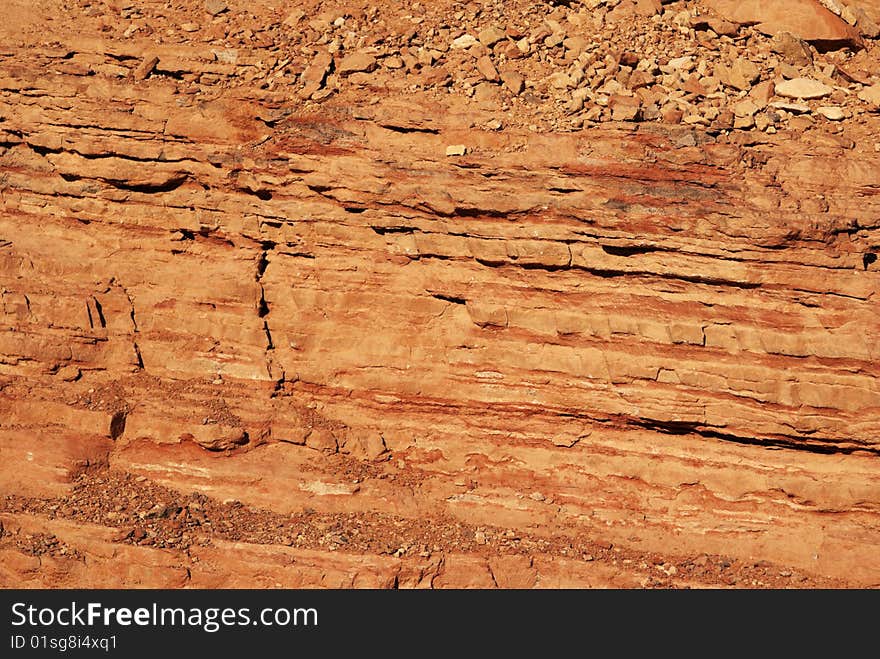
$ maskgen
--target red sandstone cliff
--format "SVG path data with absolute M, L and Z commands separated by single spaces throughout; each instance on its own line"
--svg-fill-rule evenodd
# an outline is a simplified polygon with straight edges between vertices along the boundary
M 31 4 L 13 0 L 0 53 L 0 586 L 643 587 L 877 586 L 880 582 L 880 385 L 878 381 L 880 206 L 880 121 L 870 91 L 877 82 L 877 45 L 858 23 L 840 29 L 861 41 L 845 62 L 799 41 L 814 60 L 795 71 L 831 90 L 819 100 L 776 97 L 748 115 L 730 110 L 705 90 L 720 74 L 655 73 L 656 120 L 643 93 L 582 96 L 579 111 L 568 106 L 578 89 L 546 82 L 548 65 L 571 72 L 570 48 L 554 44 L 552 23 L 525 61 L 508 52 L 545 19 L 590 39 L 607 29 L 625 2 L 535 8 L 495 42 L 418 58 L 433 44 L 503 21 L 464 12 L 457 33 L 452 8 L 366 12 L 303 4 L 295 21 L 261 4 L 97 2 Z M 676 2 L 641 16 L 642 2 L 632 4 L 639 20 L 682 27 L 670 34 L 710 53 L 712 39 L 750 55 L 771 42 L 756 29 L 733 26 L 735 39 L 678 19 L 698 3 Z M 496 67 L 512 61 L 539 80 L 524 92 L 492 76 L 483 57 Z M 426 42 L 422 50 L 387 39 L 346 42 L 405 22 Z M 764 57 L 747 90 L 716 81 L 732 109 L 775 73 Z M 659 96 L 675 74 L 694 91 Z M 833 104 L 847 116 L 841 123 L 818 110 Z

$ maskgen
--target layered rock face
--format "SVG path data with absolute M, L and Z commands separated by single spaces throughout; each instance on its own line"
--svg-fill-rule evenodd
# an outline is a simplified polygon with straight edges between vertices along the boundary
M 880 586 L 880 311 L 880 205 L 876 115 L 842 129 L 718 132 L 695 126 L 609 122 L 570 132 L 492 126 L 499 110 L 450 95 L 401 94 L 361 84 L 314 102 L 259 83 L 232 85 L 237 68 L 194 46 L 154 47 L 60 28 L 54 45 L 22 18 L 0 61 L 0 483 L 0 586 L 560 587 Z

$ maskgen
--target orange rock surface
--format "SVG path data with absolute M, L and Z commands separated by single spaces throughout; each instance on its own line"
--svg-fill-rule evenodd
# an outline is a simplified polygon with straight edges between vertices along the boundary
M 759 30 L 768 34 L 788 32 L 808 41 L 831 43 L 860 43 L 859 31 L 838 15 L 829 10 L 821 0 L 705 0 L 708 7 L 716 11 L 729 20 L 741 23 L 757 24 Z M 852 5 L 871 5 L 871 2 L 861 2 L 857 0 Z M 845 6 L 830 0 L 836 8 Z
M 710 132 L 704 126 L 609 122 L 572 131 L 529 129 L 530 117 L 473 99 L 370 85 L 376 61 L 350 60 L 346 86 L 317 100 L 336 53 L 303 57 L 297 86 L 266 83 L 287 54 L 261 42 L 268 3 L 208 16 L 199 4 L 145 23 L 129 10 L 144 3 L 77 3 L 68 17 L 56 2 L 11 1 L 0 50 L 0 587 L 875 587 L 880 585 L 880 263 L 880 149 L 877 114 L 866 114 L 842 129 Z M 250 31 L 249 47 L 230 55 L 213 33 L 198 41 L 164 43 L 155 36 L 189 27 L 230 35 Z

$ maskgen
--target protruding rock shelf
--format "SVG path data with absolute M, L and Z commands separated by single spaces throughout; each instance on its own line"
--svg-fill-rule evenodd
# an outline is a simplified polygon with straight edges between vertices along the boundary
M 0 44 L 0 586 L 321 587 L 868 587 L 880 585 L 880 126 L 873 5 L 842 1 L 839 16 L 822 7 L 826 32 L 796 34 L 714 2 L 523 3 L 522 17 L 496 3 L 402 5 L 353 3 L 338 11 L 319 3 L 247 3 L 56 3 L 52 21 L 11 0 Z M 646 35 L 640 48 L 622 48 L 614 25 L 631 23 Z

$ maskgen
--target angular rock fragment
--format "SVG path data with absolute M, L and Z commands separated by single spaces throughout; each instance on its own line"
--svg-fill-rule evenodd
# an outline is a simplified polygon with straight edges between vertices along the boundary
M 773 36 L 771 43 L 771 49 L 782 56 L 787 63 L 799 66 L 805 66 L 811 64 L 813 60 L 813 56 L 809 46 L 805 41 L 795 36 L 789 32 L 781 32 Z
M 525 85 L 525 81 L 522 75 L 517 72 L 508 70 L 504 72 L 500 76 L 504 86 L 512 93 L 516 95 L 520 94 L 524 89 Z
M 155 69 L 159 62 L 159 57 L 152 55 L 144 58 L 138 66 L 133 70 L 132 75 L 133 79 L 138 81 L 146 79 Z
M 842 108 L 835 106 L 822 106 L 817 108 L 816 112 L 830 121 L 840 121 L 844 119 L 846 115 Z
M 333 63 L 333 58 L 328 51 L 320 51 L 313 59 L 301 75 L 301 79 L 304 85 L 300 95 L 304 98 L 309 98 L 319 90 L 323 85 L 326 77 L 332 69 Z
M 862 89 L 857 95 L 859 99 L 867 103 L 873 110 L 880 110 L 880 83 Z
M 770 36 L 786 32 L 806 41 L 829 46 L 847 45 L 852 46 L 862 46 L 862 40 L 858 31 L 826 8 L 817 0 L 706 0 L 707 5 L 726 19 L 737 23 L 756 26 L 758 30 Z
M 479 32 L 477 38 L 480 43 L 487 48 L 491 48 L 501 41 L 507 39 L 507 34 L 502 30 L 494 26 L 491 26 Z
M 205 0 L 205 11 L 212 16 L 216 16 L 228 10 L 228 6 L 225 0 Z
M 337 66 L 337 70 L 340 75 L 349 75 L 354 73 L 363 72 L 368 73 L 375 70 L 377 66 L 377 59 L 372 55 L 367 53 L 359 52 L 347 56 L 342 59 Z
M 775 91 L 776 95 L 790 98 L 803 99 L 816 99 L 828 96 L 832 93 L 833 89 L 825 84 L 813 79 L 807 78 L 796 78 L 775 83 Z

